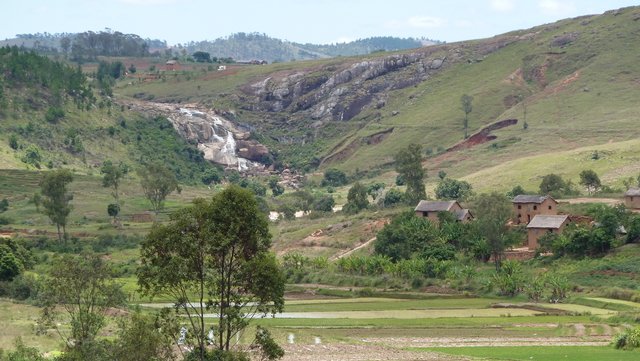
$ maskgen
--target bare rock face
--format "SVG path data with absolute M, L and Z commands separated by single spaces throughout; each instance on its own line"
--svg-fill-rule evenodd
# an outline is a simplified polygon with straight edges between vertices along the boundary
M 145 102 L 130 104 L 133 109 L 143 112 L 167 117 L 179 134 L 188 141 L 197 145 L 198 149 L 204 153 L 204 158 L 215 163 L 230 167 L 236 167 L 240 171 L 244 171 L 250 168 L 259 166 L 258 162 L 269 155 L 267 147 L 254 140 L 249 140 L 251 134 L 247 131 L 242 131 L 233 123 L 214 111 L 191 106 L 180 107 L 170 104 Z
M 414 86 L 427 79 L 451 65 L 465 60 L 471 63 L 480 61 L 485 57 L 519 39 L 518 35 L 498 36 L 490 41 L 468 45 L 438 45 L 423 47 L 403 54 L 373 55 L 369 58 L 328 64 L 303 70 L 284 71 L 272 74 L 268 77 L 244 86 L 238 97 L 243 109 L 262 112 L 287 113 L 281 119 L 294 120 L 313 120 L 315 124 L 325 124 L 329 121 L 349 121 L 365 110 L 379 108 L 390 91 Z M 479 54 L 479 59 L 467 59 L 472 54 Z
M 237 147 L 238 149 L 237 154 L 238 156 L 253 161 L 258 162 L 264 159 L 269 156 L 269 151 L 267 147 L 261 144 L 254 140 L 237 140 Z

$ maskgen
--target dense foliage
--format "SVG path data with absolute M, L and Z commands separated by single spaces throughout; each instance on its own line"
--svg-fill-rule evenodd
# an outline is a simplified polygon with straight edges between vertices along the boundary
M 72 98 L 80 108 L 95 103 L 95 99 L 85 77 L 79 68 L 73 68 L 63 63 L 51 60 L 34 52 L 22 50 L 17 47 L 2 47 L 0 51 L 0 109 L 8 106 L 10 90 L 24 87 L 41 88 L 47 91 L 42 94 L 52 107 L 61 107 L 67 98 Z
M 217 351 L 227 352 L 231 351 L 233 337 L 247 327 L 250 319 L 254 316 L 272 314 L 283 311 L 284 278 L 273 255 L 269 253 L 271 242 L 266 216 L 260 212 L 253 193 L 235 186 L 231 186 L 216 194 L 209 202 L 201 199 L 194 201 L 194 205 L 173 214 L 169 225 L 155 224 L 142 246 L 141 267 L 138 272 L 139 284 L 146 295 L 165 295 L 174 300 L 179 308 L 186 312 L 189 325 L 189 337 L 186 341 L 195 347 L 193 359 L 205 360 L 208 330 L 205 326 L 205 312 L 212 312 L 219 315 L 214 326 L 215 338 L 213 342 Z

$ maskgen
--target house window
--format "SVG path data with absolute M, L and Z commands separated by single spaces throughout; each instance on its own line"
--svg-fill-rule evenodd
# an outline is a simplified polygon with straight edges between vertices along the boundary
M 426 217 L 428 217 L 428 212 L 423 212 L 423 216 Z
M 537 210 L 537 206 L 535 204 L 533 207 L 533 210 Z
M 520 218 L 521 218 L 521 214 L 518 214 L 517 217 Z
M 550 206 L 549 204 L 548 209 L 551 210 L 552 208 L 551 204 Z
M 518 209 L 521 209 L 521 205 L 518 205 Z

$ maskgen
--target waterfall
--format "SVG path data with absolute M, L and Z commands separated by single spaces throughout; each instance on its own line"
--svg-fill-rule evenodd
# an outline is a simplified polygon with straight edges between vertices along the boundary
M 235 152 L 236 146 L 236 142 L 234 138 L 232 133 L 229 131 L 227 133 L 227 138 L 225 142 L 225 143 L 221 149 L 221 153 L 222 152 L 229 155 L 236 156 L 236 150 Z
M 210 127 L 212 131 L 212 136 L 216 141 L 223 142 L 224 140 L 223 138 L 218 135 L 217 134 L 215 128 L 215 127 L 210 125 Z

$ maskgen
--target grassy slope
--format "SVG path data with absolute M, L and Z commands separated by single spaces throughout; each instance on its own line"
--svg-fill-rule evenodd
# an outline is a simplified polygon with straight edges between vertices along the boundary
M 442 169 L 454 177 L 467 177 L 475 187 L 482 190 L 515 185 L 512 174 L 494 173 L 487 179 L 479 171 L 504 164 L 504 169 L 517 166 L 523 169 L 523 175 L 516 176 L 518 182 L 532 186 L 547 170 L 525 166 L 532 156 L 540 156 L 537 162 L 551 169 L 561 169 L 567 176 L 575 178 L 585 164 L 571 166 L 568 151 L 589 146 L 599 146 L 604 152 L 617 145 L 609 144 L 632 139 L 638 136 L 635 118 L 640 106 L 635 100 L 640 96 L 637 74 L 640 70 L 633 44 L 640 30 L 640 22 L 632 20 L 638 8 L 629 8 L 617 15 L 607 14 L 586 18 L 567 20 L 507 35 L 536 34 L 531 38 L 525 37 L 485 57 L 470 51 L 470 45 L 493 41 L 489 39 L 448 45 L 460 49 L 471 62 L 458 63 L 417 86 L 390 92 L 385 108 L 366 111 L 347 125 L 325 132 L 329 139 L 323 139 L 315 147 L 321 157 L 343 140 L 351 140 L 393 127 L 395 131 L 379 145 L 361 145 L 354 154 L 340 163 L 328 164 L 348 171 L 374 169 L 388 163 L 399 149 L 410 143 L 419 143 L 432 150 L 447 148 L 463 139 L 462 114 L 459 97 L 466 92 L 474 97 L 469 127 L 471 132 L 497 120 L 512 118 L 520 118 L 520 124 L 496 132 L 496 148 L 486 143 L 464 151 L 427 158 L 425 165 L 431 175 Z M 128 85 L 118 90 L 122 95 L 129 96 L 142 92 L 161 100 L 201 101 L 222 108 L 238 106 L 228 96 L 241 86 L 271 76 L 277 76 L 330 64 L 347 64 L 363 58 L 359 57 L 238 68 L 226 73 L 191 76 L 170 75 L 165 81 Z M 596 170 L 605 171 L 604 180 L 618 182 L 617 176 L 635 173 L 635 158 L 627 156 L 617 160 L 615 165 L 595 165 Z M 521 104 L 505 105 L 505 96 L 526 95 L 528 131 L 522 129 L 523 109 Z M 524 81 L 518 72 L 523 67 L 526 71 L 535 65 L 544 67 L 544 79 Z M 577 39 L 564 48 L 550 45 L 555 37 L 577 32 Z M 358 120 L 380 110 L 383 118 L 367 124 Z M 261 116 L 246 111 L 238 113 L 241 121 L 254 121 Z M 392 180 L 392 175 L 383 174 L 379 179 Z M 400 111 L 397 116 L 390 115 L 394 111 Z M 520 159 L 522 163 L 508 163 Z M 528 56 L 534 60 L 524 62 Z M 541 87 L 542 81 L 549 84 Z

